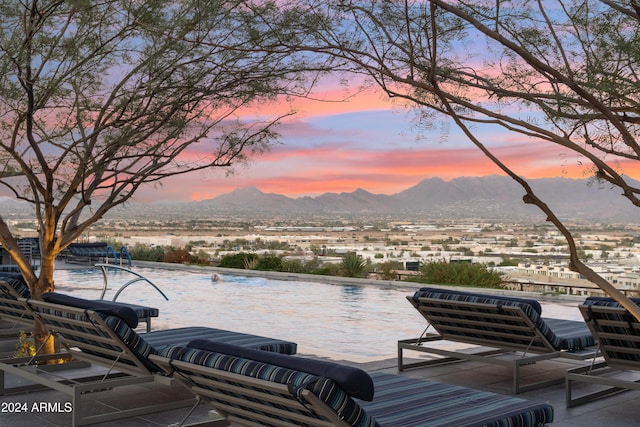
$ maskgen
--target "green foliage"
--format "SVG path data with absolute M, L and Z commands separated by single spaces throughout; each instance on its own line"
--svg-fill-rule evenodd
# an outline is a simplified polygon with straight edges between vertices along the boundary
M 377 264 L 377 270 L 382 276 L 383 280 L 395 280 L 398 276 L 392 271 L 404 269 L 402 263 L 398 261 L 385 261 L 385 262 Z
M 315 257 L 309 260 L 291 259 L 282 259 L 282 270 L 280 271 L 286 272 L 306 274 L 331 275 L 333 276 L 338 275 L 339 267 L 337 264 L 327 263 L 321 263 L 318 257 Z
M 137 244 L 133 247 L 128 249 L 132 259 L 137 260 L 145 261 L 162 262 L 164 257 L 164 249 L 162 246 L 158 246 L 150 247 L 145 245 Z
M 507 259 L 502 259 L 504 260 L 497 265 L 501 266 L 518 266 L 519 263 L 518 260 L 517 260 L 510 258 L 505 258 Z
M 126 246 L 121 242 L 115 239 L 116 238 L 112 238 L 106 237 L 108 238 L 100 238 L 100 241 L 106 242 L 108 247 L 109 246 L 113 248 L 116 253 L 119 253 L 121 247 Z
M 258 262 L 253 269 L 257 270 L 266 271 L 282 271 L 282 259 L 275 255 L 267 254 L 258 258 Z
M 247 263 L 251 263 L 258 259 L 258 255 L 251 253 L 241 253 L 243 252 L 231 255 L 227 255 L 222 258 L 219 264 L 220 267 L 228 268 L 245 269 L 247 264 Z
M 23 331 L 20 331 L 19 339 L 16 345 L 16 350 L 13 357 L 32 357 L 36 355 L 36 349 L 35 340 L 32 333 L 27 333 Z
M 411 280 L 423 283 L 476 287 L 493 288 L 502 288 L 502 274 L 493 270 L 488 269 L 485 265 L 476 263 L 451 263 L 444 261 L 426 263 L 421 267 L 419 276 Z
M 285 48 L 261 48 L 297 38 L 301 21 L 286 20 L 272 1 L 243 2 L 203 2 L 199 0 L 163 1 L 157 0 L 135 1 L 108 0 L 30 1 L 0 0 L 0 184 L 12 194 L 30 204 L 37 219 L 42 254 L 40 271 L 37 275 L 20 251 L 10 251 L 31 288 L 53 289 L 54 257 L 114 207 L 126 204 L 138 189 L 171 176 L 238 164 L 264 151 L 278 140 L 274 125 L 289 113 L 271 111 L 265 116 L 249 116 L 241 112 L 282 95 L 305 96 L 316 79 L 306 79 L 306 72 L 322 73 L 324 58 Z M 17 249 L 16 239 L 9 229 L 6 215 L 0 213 L 0 245 Z M 165 254 L 171 260 L 191 259 L 185 253 Z M 183 156 L 190 148 L 201 154 L 187 160 Z
M 342 269 L 340 264 L 330 263 L 323 263 L 312 269 L 307 274 L 312 274 L 332 276 L 342 276 Z
M 196 255 L 192 255 L 192 262 L 196 264 L 205 265 L 209 265 L 210 263 L 210 259 L 209 254 L 208 254 L 202 250 L 200 250 Z
M 366 267 L 368 263 L 362 257 L 354 252 L 348 252 L 343 258 L 341 264 L 342 272 L 344 276 L 349 277 L 362 277 Z
M 281 263 L 281 271 L 285 272 L 294 273 L 307 273 L 309 269 L 303 261 L 299 259 L 289 259 L 287 260 L 283 259 Z

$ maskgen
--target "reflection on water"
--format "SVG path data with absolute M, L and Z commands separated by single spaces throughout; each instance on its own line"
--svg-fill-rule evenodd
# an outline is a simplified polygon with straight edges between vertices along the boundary
M 238 286 L 265 286 L 268 284 L 267 279 L 250 277 L 232 276 L 220 276 L 222 277 L 221 281 Z
M 356 361 L 376 360 L 396 357 L 397 340 L 418 337 L 426 326 L 425 321 L 406 300 L 408 292 L 375 286 L 336 285 L 296 281 L 285 281 L 237 276 L 221 275 L 219 281 L 213 282 L 210 274 L 171 270 L 136 268 L 136 272 L 150 279 L 169 297 L 168 302 L 151 286 L 142 282 L 130 286 L 121 293 L 117 300 L 158 307 L 160 311 L 160 317 L 152 321 L 153 330 L 189 326 L 206 326 L 291 340 L 298 343 L 300 353 Z M 56 270 L 55 279 L 58 290 L 86 298 L 100 298 L 103 280 L 99 269 L 74 270 Z M 108 271 L 110 287 L 104 299 L 110 300 L 121 286 L 134 277 L 125 272 Z
M 343 301 L 348 301 L 357 300 L 362 294 L 363 288 L 362 286 L 348 285 L 342 285 L 341 287 L 342 289 Z

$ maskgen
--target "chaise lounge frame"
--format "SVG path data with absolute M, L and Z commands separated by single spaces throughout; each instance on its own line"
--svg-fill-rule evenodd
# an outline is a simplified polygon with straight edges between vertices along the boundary
M 354 386 L 366 388 L 365 381 L 357 380 L 342 389 L 339 380 L 332 381 L 332 368 L 324 370 L 326 376 L 319 374 L 308 374 L 306 370 L 300 370 L 300 362 L 304 358 L 287 356 L 271 364 L 262 360 L 260 355 L 254 358 L 246 354 L 259 352 L 240 352 L 241 356 L 228 353 L 193 349 L 170 349 L 167 354 L 149 356 L 153 361 L 193 390 L 195 394 L 235 427 L 263 426 L 292 427 L 303 425 L 314 427 L 340 427 L 367 426 L 420 425 L 455 426 L 506 425 L 539 426 L 552 421 L 553 409 L 547 404 L 539 404 L 520 399 L 472 389 L 378 372 L 371 374 L 371 386 L 376 388 L 372 401 L 362 396 L 350 398 Z M 287 359 L 299 359 L 290 366 Z M 307 359 L 311 365 L 317 362 Z
M 157 382 L 170 386 L 177 386 L 173 380 L 151 372 L 132 352 L 96 312 L 72 307 L 63 307 L 43 302 L 19 298 L 18 300 L 31 309 L 39 307 L 55 308 L 61 316 L 68 316 L 63 323 L 58 322 L 60 317 L 40 312 L 36 315 L 42 319 L 56 339 L 73 359 L 109 367 L 106 371 L 76 379 L 61 379 L 60 376 L 37 368 L 28 358 L 0 360 L 0 395 L 26 392 L 44 387 L 61 392 L 70 397 L 72 406 L 72 426 L 79 426 L 137 416 L 159 411 L 188 407 L 194 400 L 168 402 L 125 410 L 117 410 L 107 413 L 83 416 L 81 409 L 82 397 L 91 392 L 112 389 L 118 387 Z M 16 375 L 34 384 L 5 388 L 5 373 Z M 92 339 L 96 344 L 90 344 L 63 337 L 68 331 L 78 338 Z M 102 357 L 86 353 L 86 350 L 95 350 L 112 357 Z
M 217 402 L 212 405 L 217 413 L 224 415 L 229 424 L 235 427 L 240 427 L 260 425 L 269 425 L 275 427 L 291 427 L 299 425 L 307 425 L 311 427 L 351 427 L 341 419 L 323 402 L 308 390 L 303 390 L 299 399 L 293 398 L 287 385 L 249 377 L 239 374 L 217 370 L 213 372 L 211 368 L 177 360 L 172 360 L 158 356 L 150 356 L 152 360 L 168 372 L 179 371 L 179 376 L 184 383 L 191 386 L 200 399 L 206 402 Z M 299 424 L 293 424 L 273 418 L 283 416 L 292 418 Z M 234 407 L 235 402 L 251 406 L 252 410 Z M 325 421 L 318 418 L 311 413 L 319 414 L 330 421 Z M 256 424 L 247 422 L 247 418 L 256 420 Z M 232 397 L 231 394 L 241 394 L 242 397 Z M 280 409 L 281 405 L 288 408 L 290 410 Z M 265 399 L 269 404 L 260 401 Z M 267 424 L 257 424 L 259 422 Z
M 521 368 L 542 361 L 558 358 L 581 360 L 592 358 L 597 354 L 597 348 L 591 347 L 571 352 L 556 349 L 521 306 L 420 297 L 416 300 L 408 295 L 407 300 L 417 309 L 428 322 L 428 326 L 418 338 L 398 340 L 398 371 L 464 361 L 474 361 L 506 367 L 512 369 L 512 393 L 517 394 L 564 382 L 562 377 L 530 383 L 525 385 L 521 384 Z M 405 363 L 405 350 L 440 356 L 429 360 Z M 476 347 L 463 351 L 449 350 L 432 344 L 446 341 L 469 344 Z M 428 332 L 431 327 L 437 332 Z
M 10 323 L 10 327 L 2 330 L 0 333 L 0 337 L 18 336 L 20 332 L 25 327 L 33 328 L 34 322 L 34 318 L 28 306 L 24 302 L 18 301 L 22 296 L 14 287 L 5 281 L 0 279 L 0 319 Z
M 31 310 L 45 325 L 49 331 L 74 359 L 106 368 L 106 372 L 84 378 L 80 381 L 72 380 L 61 380 L 58 376 L 50 375 L 45 372 L 34 372 L 34 366 L 15 359 L 0 360 L 0 394 L 21 393 L 42 385 L 69 395 L 73 406 L 72 419 L 72 426 L 79 426 L 137 416 L 155 412 L 187 407 L 193 405 L 195 396 L 185 400 L 165 402 L 123 410 L 115 410 L 108 413 L 82 416 L 81 405 L 83 396 L 92 391 L 99 391 L 119 387 L 154 382 L 169 386 L 183 388 L 182 384 L 169 377 L 165 376 L 161 369 L 148 360 L 148 355 L 136 354 L 137 349 L 132 348 L 107 322 L 103 316 L 92 310 L 33 300 L 19 298 L 18 302 L 26 304 Z M 186 343 L 201 331 L 210 331 L 221 332 L 239 337 L 265 338 L 207 328 L 182 328 L 175 331 L 185 331 L 181 339 Z M 10 373 L 37 384 L 9 389 L 5 389 L 5 373 Z M 139 335 L 129 328 L 127 333 L 128 341 L 135 343 L 135 337 L 156 335 L 171 331 L 159 331 Z
M 586 322 L 596 339 L 604 361 L 598 362 L 594 361 L 591 365 L 568 370 L 565 375 L 566 407 L 572 407 L 631 390 L 640 390 L 640 379 L 632 380 L 630 373 L 640 373 L 640 323 L 624 308 L 613 303 L 614 306 L 580 305 L 579 308 Z M 598 386 L 596 391 L 587 392 L 576 397 L 573 383 L 586 383 Z
M 13 322 L 12 327 L 5 330 L 0 330 L 0 337 L 7 336 L 18 336 L 20 328 L 17 325 L 26 326 L 33 329 L 34 317 L 28 305 L 23 300 L 30 299 L 30 294 L 28 288 L 22 283 L 14 283 L 13 285 L 0 278 L 0 318 L 9 322 Z M 138 316 L 138 320 L 145 323 L 147 332 L 151 332 L 151 321 L 152 317 L 158 317 L 159 311 L 155 308 L 120 302 L 114 302 L 104 301 L 105 303 L 115 305 L 126 306 L 134 310 Z M 97 300 L 99 303 L 103 300 Z M 21 297 L 23 301 L 20 301 Z

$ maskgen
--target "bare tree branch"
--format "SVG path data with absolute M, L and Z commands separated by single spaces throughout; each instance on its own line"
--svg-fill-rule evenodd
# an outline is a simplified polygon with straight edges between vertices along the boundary
M 472 129 L 475 124 L 524 136 L 543 150 L 551 144 L 577 154 L 589 163 L 588 170 L 595 179 L 606 181 L 621 190 L 621 195 L 640 208 L 640 189 L 618 165 L 619 160 L 640 161 L 640 85 L 638 75 L 640 64 L 640 30 L 637 1 L 589 0 L 524 1 L 465 0 L 454 2 L 442 0 L 391 2 L 366 2 L 354 0 L 336 0 L 324 19 L 335 25 L 317 29 L 311 43 L 286 46 L 331 56 L 345 62 L 352 72 L 367 75 L 391 97 L 403 99 L 420 114 L 428 110 L 427 121 L 438 113 L 451 118 L 472 142 L 505 173 L 521 185 L 525 192 L 523 202 L 536 205 L 566 238 L 570 252 L 570 267 L 582 274 L 620 302 L 640 320 L 640 309 L 579 259 L 577 245 L 570 230 L 532 190 L 523 176 L 495 155 L 494 149 L 482 142 Z M 316 11 L 314 0 L 298 0 L 296 8 Z
M 205 4 L 195 0 L 179 0 L 175 2 L 145 2 L 126 0 L 105 0 L 98 2 L 49 0 L 0 1 L 0 74 L 0 172 L 0 183 L 16 197 L 32 204 L 38 222 L 42 261 L 38 276 L 29 265 L 0 213 L 0 241 L 17 262 L 35 297 L 53 288 L 53 265 L 56 255 L 109 210 L 130 200 L 140 188 L 171 177 L 209 168 L 227 168 L 269 148 L 277 140 L 276 125 L 291 112 L 278 115 L 267 113 L 244 120 L 244 112 L 279 96 L 305 96 L 311 90 L 306 75 L 327 72 L 327 64 L 302 52 L 261 47 L 274 38 L 301 36 L 294 31 L 289 34 L 288 21 L 271 2 L 235 0 Z

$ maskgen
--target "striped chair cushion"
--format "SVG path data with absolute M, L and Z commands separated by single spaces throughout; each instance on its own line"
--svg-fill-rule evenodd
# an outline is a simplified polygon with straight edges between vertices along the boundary
M 139 334 L 123 319 L 105 312 L 96 312 L 104 321 L 107 326 L 121 339 L 120 345 L 125 345 L 150 372 L 158 372 L 161 370 L 147 358 L 151 354 L 157 354 L 166 347 L 170 345 L 184 345 L 193 340 L 198 339 L 215 340 L 247 347 L 272 351 L 278 351 L 288 354 L 295 354 L 297 347 L 296 343 L 287 341 L 204 327 L 189 327 L 155 331 Z M 52 314 L 56 318 L 49 318 L 48 323 L 54 326 L 62 326 L 82 333 L 77 335 L 70 331 L 62 334 L 68 339 L 113 350 L 120 351 L 119 347 L 105 343 L 99 343 L 85 336 L 99 334 L 107 338 L 107 335 L 94 326 L 93 322 L 85 312 L 76 314 L 64 309 L 64 307 L 49 306 L 38 308 L 45 313 Z M 80 348 L 85 352 L 103 357 L 111 358 L 94 349 Z M 85 327 L 64 321 L 67 319 L 80 320 L 88 325 Z
M 159 309 L 152 307 L 148 307 L 132 304 L 100 300 L 84 300 L 99 304 L 110 304 L 114 306 L 126 307 L 133 310 L 136 315 L 137 319 L 146 319 L 159 316 Z M 29 289 L 20 273 L 0 273 L 0 281 L 6 282 L 9 286 L 15 290 L 19 297 L 25 298 L 27 299 L 31 297 Z M 5 297 L 9 297 L 13 299 L 14 295 L 10 294 L 4 287 L 0 285 L 0 294 Z M 78 300 L 82 300 L 80 298 L 70 297 Z M 68 304 L 68 305 L 77 306 L 77 305 Z
M 141 336 L 146 334 L 138 334 L 124 321 L 120 318 L 115 316 L 100 316 L 104 318 L 106 324 L 118 335 L 130 351 L 132 351 L 142 364 L 151 372 L 158 372 L 162 370 L 153 363 L 147 358 L 151 354 L 158 354 L 158 351 L 148 342 Z
M 369 401 L 373 399 L 374 391 L 373 383 L 369 375 L 364 371 L 355 367 L 339 364 L 332 361 L 298 357 L 251 348 L 243 347 L 223 342 L 198 339 L 189 343 L 187 347 L 249 359 L 267 364 L 286 367 L 293 370 L 302 371 L 317 376 L 330 378 L 352 397 Z
M 133 353 L 137 356 L 147 369 L 153 372 L 161 370 L 148 359 L 149 354 L 158 354 L 170 345 L 183 346 L 192 341 L 198 339 L 210 340 L 233 344 L 250 348 L 284 352 L 282 354 L 295 354 L 297 347 L 296 343 L 263 337 L 206 327 L 188 327 L 154 331 L 146 333 L 138 333 L 129 327 L 117 317 L 109 316 L 104 319 L 107 324 L 122 340 Z
M 22 277 L 21 273 L 12 273 L 4 272 L 0 274 L 0 281 L 4 281 L 16 291 L 19 297 L 26 298 L 30 298 L 30 291 L 26 283 Z
M 460 301 L 478 303 L 502 305 L 515 306 L 519 306 L 528 312 L 532 309 L 538 314 L 542 314 L 542 307 L 538 301 L 531 299 L 511 297 L 507 296 L 491 295 L 454 290 L 423 287 L 418 290 L 414 295 L 414 299 L 421 297 L 434 298 L 446 300 Z
M 114 351 L 122 351 L 117 345 L 113 345 L 103 342 L 99 342 L 87 337 L 92 336 L 106 338 L 110 338 L 107 334 L 94 327 L 91 320 L 86 313 L 73 313 L 66 310 L 47 307 L 40 307 L 39 310 L 42 313 L 56 316 L 47 320 L 48 327 L 58 331 L 58 334 L 70 341 L 72 341 L 85 352 L 102 357 L 110 358 L 112 357 L 93 348 L 82 347 L 82 343 L 95 347 L 99 347 Z M 101 315 L 107 325 L 123 338 L 124 343 L 139 357 L 146 357 L 154 350 L 142 340 L 140 340 L 136 333 L 121 319 L 115 316 Z M 88 325 L 87 327 L 82 326 L 78 321 L 82 322 Z M 155 372 L 160 369 L 152 365 Z
M 297 350 L 297 343 L 265 337 L 206 327 L 186 327 L 165 330 L 151 331 L 153 332 L 139 334 L 147 343 L 160 352 L 167 346 L 172 345 L 186 346 L 188 343 L 198 339 L 214 341 L 236 345 L 244 347 L 276 352 L 284 354 L 295 354 Z
M 550 340 L 556 349 L 571 351 L 577 351 L 585 348 L 595 346 L 595 339 L 591 333 L 586 323 L 582 321 L 575 321 L 562 319 L 548 318 L 542 318 L 542 324 L 538 327 L 546 337 L 553 337 L 553 341 Z
M 453 426 L 500 427 L 527 427 L 542 426 L 553 421 L 553 408 L 547 404 L 536 404 L 523 399 L 425 380 L 420 380 L 408 377 L 377 372 L 371 374 L 376 388 L 376 396 L 372 402 L 359 402 L 362 407 L 383 426 L 394 427 L 449 427 Z
M 614 299 L 605 297 L 588 297 L 581 307 L 586 309 L 585 319 L 597 330 L 597 334 L 600 341 L 600 348 L 603 352 L 605 358 L 610 363 L 616 360 L 625 361 L 640 362 L 640 347 L 637 336 L 640 336 L 640 326 L 638 321 Z M 590 307 L 607 307 L 619 309 L 620 310 L 592 311 Z M 640 298 L 630 298 L 636 304 L 640 303 Z M 625 337 L 634 337 L 631 339 L 625 339 Z
M 16 320 L 18 318 L 23 319 L 26 321 L 33 320 L 33 315 L 27 310 L 23 303 L 17 300 L 17 291 L 10 285 L 0 279 L 0 317 L 3 317 L 7 319 L 12 319 Z
M 453 290 L 430 288 L 422 288 L 414 294 L 413 298 L 416 302 L 420 298 L 429 298 L 447 301 L 456 301 L 494 305 L 498 307 L 503 306 L 513 306 L 520 307 L 540 332 L 556 350 L 574 351 L 595 345 L 595 341 L 586 324 L 582 322 L 559 319 L 547 319 L 541 317 L 542 309 L 538 301 L 529 299 L 501 296 L 497 296 Z M 470 308 L 468 318 L 473 320 L 473 312 Z M 496 330 L 501 322 L 496 318 Z M 469 334 L 474 333 L 470 328 Z
M 608 297 L 601 297 L 591 296 L 586 299 L 583 304 L 587 306 L 591 305 L 595 306 L 616 307 L 623 307 L 615 299 Z M 640 298 L 630 298 L 636 305 L 640 305 Z
M 304 372 L 230 355 L 210 351 L 178 346 L 171 346 L 162 351 L 162 356 L 202 366 L 286 385 L 291 389 L 296 398 L 300 398 L 300 392 L 305 389 L 314 394 L 336 412 L 345 422 L 354 427 L 379 427 L 378 423 L 363 410 L 361 406 L 331 379 L 317 376 Z M 242 404 L 230 399 L 225 403 L 239 408 Z M 288 412 L 296 412 L 293 408 L 285 405 L 280 408 Z M 239 398 L 241 403 L 245 397 L 239 392 L 235 397 Z M 250 406 L 241 406 L 246 409 L 253 410 Z M 282 415 L 282 419 L 286 419 L 286 415 Z

